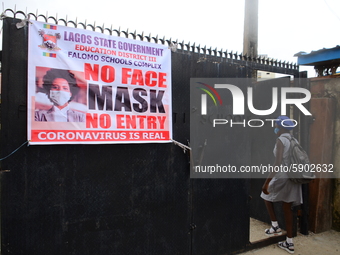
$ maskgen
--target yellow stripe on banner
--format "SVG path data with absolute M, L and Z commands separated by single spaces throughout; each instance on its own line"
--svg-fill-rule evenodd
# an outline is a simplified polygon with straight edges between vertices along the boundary
M 58 27 L 54 25 L 44 24 L 44 28 L 49 29 L 56 30 L 57 28 Z
M 43 52 L 43 56 L 56 58 L 56 54 L 55 53 L 51 53 Z

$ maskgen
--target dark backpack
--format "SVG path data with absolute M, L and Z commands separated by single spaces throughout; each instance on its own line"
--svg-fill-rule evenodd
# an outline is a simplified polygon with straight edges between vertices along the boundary
M 315 179 L 315 176 L 310 166 L 310 161 L 308 155 L 298 142 L 291 136 L 290 138 L 286 137 L 284 137 L 291 141 L 290 142 L 289 154 L 290 164 L 290 171 L 288 172 L 288 176 L 291 181 L 295 183 L 301 184 L 305 184 L 310 182 L 310 181 Z

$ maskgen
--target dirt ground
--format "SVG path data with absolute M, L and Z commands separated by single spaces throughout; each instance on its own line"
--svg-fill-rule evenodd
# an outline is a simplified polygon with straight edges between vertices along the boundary
M 310 232 L 308 236 L 298 234 L 298 236 L 294 238 L 295 252 L 294 254 L 301 255 L 333 255 L 340 254 L 340 232 L 330 230 L 325 232 L 317 234 Z M 250 241 L 254 241 L 262 239 L 267 237 L 263 233 L 264 229 L 270 226 L 264 223 L 251 219 L 250 230 Z M 288 252 L 277 247 L 277 244 L 273 244 L 266 247 L 259 249 L 252 250 L 241 254 L 246 255 L 256 254 L 257 255 L 280 255 L 289 254 Z

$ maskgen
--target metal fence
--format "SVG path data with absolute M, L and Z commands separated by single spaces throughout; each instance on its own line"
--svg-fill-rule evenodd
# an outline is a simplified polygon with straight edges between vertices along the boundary
M 188 154 L 174 144 L 120 144 L 116 145 L 51 145 L 24 147 L 1 163 L 1 169 L 11 171 L 2 174 L 1 179 L 2 254 L 79 254 L 83 255 L 106 254 L 226 254 L 246 249 L 249 245 L 249 180 L 244 179 L 230 180 L 191 180 L 189 176 L 190 162 Z M 130 38 L 168 45 L 172 48 L 173 132 L 174 139 L 186 145 L 190 137 L 190 122 L 189 91 L 190 77 L 251 77 L 253 70 L 261 70 L 299 76 L 298 65 L 262 57 L 255 58 L 234 52 L 229 52 L 147 35 L 68 20 L 11 10 L 6 10 L 3 15 L 2 90 L 1 121 L 1 156 L 4 156 L 26 140 L 27 107 L 27 25 L 18 30 L 17 24 L 27 18 L 35 19 L 57 24 L 77 27 Z

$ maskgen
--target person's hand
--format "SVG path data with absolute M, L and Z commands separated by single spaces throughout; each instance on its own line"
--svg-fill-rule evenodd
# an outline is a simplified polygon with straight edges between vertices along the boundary
M 266 181 L 262 187 L 262 190 L 264 194 L 268 195 L 269 194 L 268 190 L 269 182 Z

